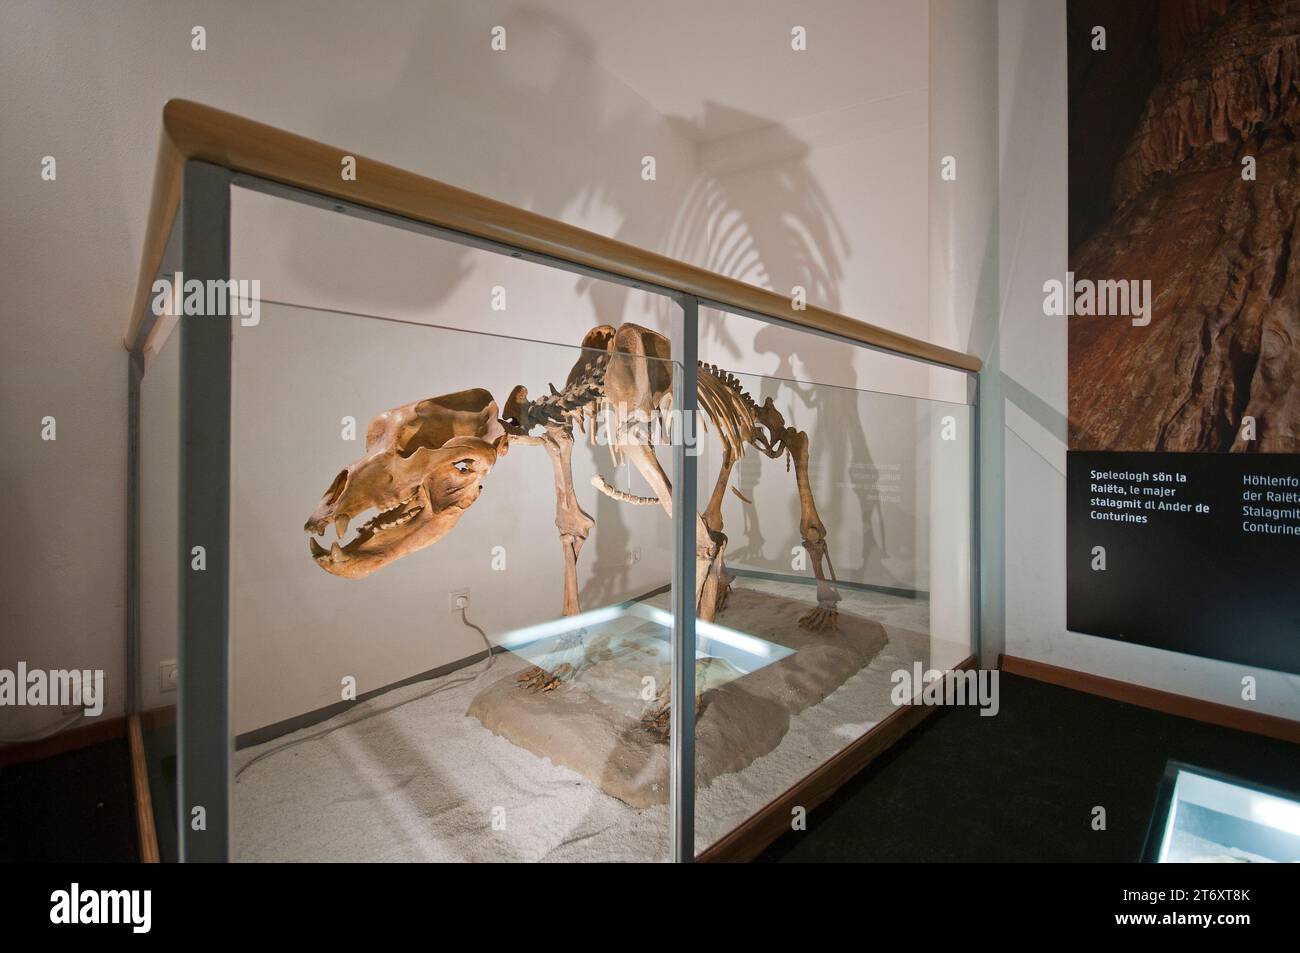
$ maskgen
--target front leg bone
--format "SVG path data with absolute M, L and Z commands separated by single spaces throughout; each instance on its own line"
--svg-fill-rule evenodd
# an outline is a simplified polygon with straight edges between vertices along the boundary
M 556 507 L 555 524 L 559 532 L 564 564 L 564 587 L 563 616 L 577 615 L 580 609 L 576 566 L 579 554 L 595 521 L 581 509 L 575 494 L 572 473 L 573 434 L 570 425 L 550 424 L 539 441 L 545 447 L 551 460 L 555 479 Z M 574 660 L 561 662 L 549 670 L 534 666 L 517 676 L 516 681 L 523 687 L 532 691 L 549 692 L 576 678 L 585 665 L 580 639 L 578 648 L 568 653 Z
M 577 575 L 577 559 L 594 523 L 594 519 L 582 510 L 577 500 L 572 473 L 572 455 L 574 440 L 571 426 L 547 425 L 545 436 L 542 441 L 552 462 L 555 483 L 556 503 L 555 524 L 559 533 L 565 569 L 563 616 L 577 615 L 580 610 Z

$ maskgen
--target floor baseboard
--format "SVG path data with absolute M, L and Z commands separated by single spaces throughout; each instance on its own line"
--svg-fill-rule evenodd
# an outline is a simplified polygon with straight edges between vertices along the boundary
M 48 737 L 0 748 L 0 767 L 4 767 L 41 760 L 113 739 L 124 737 L 127 731 L 126 717 L 118 716 L 89 721 Z
M 1006 672 L 1170 714 L 1300 744 L 1300 722 L 1169 692 L 1015 656 L 1003 655 L 999 657 L 999 669 Z

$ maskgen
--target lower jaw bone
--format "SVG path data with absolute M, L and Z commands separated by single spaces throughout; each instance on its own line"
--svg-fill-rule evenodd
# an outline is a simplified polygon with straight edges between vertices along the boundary
M 332 563 L 338 563 L 346 560 L 346 556 L 343 552 L 338 542 L 334 542 L 329 551 L 324 550 L 314 539 L 309 539 L 309 547 L 312 557 L 317 560 L 327 560 Z

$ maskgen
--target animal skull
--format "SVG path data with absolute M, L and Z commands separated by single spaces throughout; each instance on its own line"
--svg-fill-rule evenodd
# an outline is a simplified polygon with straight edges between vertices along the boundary
M 473 389 L 407 404 L 376 416 L 367 429 L 365 456 L 337 475 L 304 527 L 308 535 L 321 536 L 332 525 L 338 538 L 328 551 L 313 538 L 308 542 L 312 557 L 327 572 L 347 578 L 362 578 L 401 557 L 428 546 L 444 537 L 482 493 L 482 480 L 508 448 L 508 438 L 498 416 L 498 407 L 487 390 Z M 349 525 L 373 508 L 378 514 L 361 526 L 353 539 L 343 544 Z

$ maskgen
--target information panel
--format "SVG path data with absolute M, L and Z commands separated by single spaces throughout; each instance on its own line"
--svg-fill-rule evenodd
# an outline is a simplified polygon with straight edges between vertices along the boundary
M 1074 631 L 1300 674 L 1300 260 L 1292 253 L 1300 201 L 1300 88 L 1278 65 L 1300 48 L 1300 8 L 1253 1 L 1176 5 L 1070 0 L 1068 7 L 1070 134 L 1070 271 L 1044 283 L 1044 313 L 1067 319 L 1069 355 L 1069 444 L 1067 458 L 1067 627 Z

